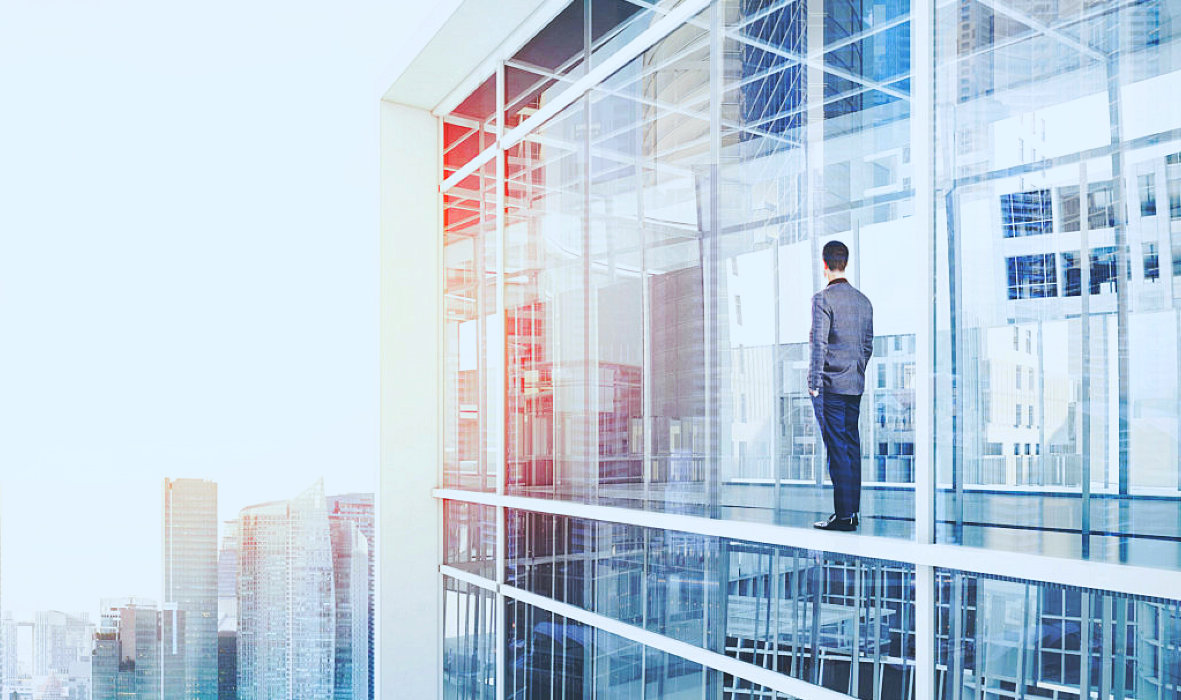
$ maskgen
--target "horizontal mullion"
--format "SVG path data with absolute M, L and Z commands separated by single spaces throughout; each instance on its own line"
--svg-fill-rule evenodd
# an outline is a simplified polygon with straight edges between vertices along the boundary
M 997 577 L 1093 589 L 1130 595 L 1176 600 L 1181 596 L 1181 571 L 948 544 L 922 544 L 910 540 L 786 527 L 764 523 L 721 519 L 558 500 L 462 491 L 454 489 L 438 489 L 433 492 L 436 498 L 494 505 L 515 509 L 667 530 L 858 557 L 942 568 Z
M 827 64 L 825 61 L 786 50 L 763 41 L 741 36 L 737 34 L 728 32 L 729 38 L 739 41 L 752 47 L 798 63 L 806 64 L 836 77 L 842 78 L 871 88 L 902 100 L 910 100 L 909 95 L 888 87 L 886 83 L 869 79 Z
M 519 125 L 506 133 L 502 147 L 506 149 L 525 139 L 536 128 L 574 102 L 594 87 L 686 22 L 690 18 L 708 6 L 711 0 L 689 0 L 656 22 L 617 52 L 596 66 Z
M 721 672 L 792 696 L 820 700 L 849 700 L 850 696 L 779 673 L 732 657 L 681 641 L 568 604 L 505 584 L 500 587 L 500 592 L 509 598 L 604 631 L 617 636 Z
M 439 569 L 440 573 L 451 578 L 458 580 L 491 592 L 497 592 L 497 583 L 495 581 L 453 566 L 445 564 L 440 564 Z
M 445 564 L 438 567 L 441 574 L 477 587 L 561 616 L 640 644 L 759 685 L 798 697 L 818 698 L 822 700 L 848 700 L 849 696 L 719 653 L 620 621 L 616 619 L 505 584 Z
M 498 142 L 487 148 L 449 176 L 440 184 L 439 189 L 440 193 L 445 193 L 457 184 L 473 174 L 481 167 L 494 159 L 499 151 L 499 144 Z

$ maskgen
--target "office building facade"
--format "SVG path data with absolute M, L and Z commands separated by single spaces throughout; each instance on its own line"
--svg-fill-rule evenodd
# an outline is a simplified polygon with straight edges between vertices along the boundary
M 1181 690 L 1181 206 L 1181 100 L 1181 4 L 1158 0 L 879 2 L 780 0 L 463 0 L 419 53 L 390 77 L 382 105 L 383 383 L 381 518 L 381 694 L 455 698 L 746 698 L 1175 697 Z M 861 405 L 862 529 L 855 535 L 814 531 L 810 523 L 831 513 L 832 491 L 806 385 L 810 296 L 824 284 L 819 252 L 832 239 L 851 248 L 850 280 L 874 302 L 876 335 Z
M 367 625 L 366 692 L 370 698 L 375 697 L 374 692 L 375 666 L 374 662 L 375 638 L 375 628 L 374 623 L 376 570 L 375 565 L 376 545 L 375 541 L 376 519 L 374 504 L 374 493 L 351 493 L 328 496 L 330 522 L 347 521 L 356 525 L 365 539 L 368 551 L 367 572 Z
M 223 533 L 218 555 L 218 694 L 219 700 L 237 700 L 237 626 L 238 608 L 237 604 L 238 556 L 238 519 L 223 522 Z
M 93 700 L 156 700 L 179 697 L 185 692 L 185 619 L 184 612 L 172 603 L 161 607 L 152 602 L 135 599 L 103 600 L 100 622 L 95 632 L 91 657 L 91 689 Z
M 271 698 L 308 699 L 333 697 L 335 666 L 335 599 L 330 525 L 322 482 L 317 482 L 292 500 L 250 506 L 241 510 L 238 521 L 237 628 L 237 695 L 244 700 Z
M 218 552 L 217 484 L 211 481 L 194 479 L 165 479 L 163 485 L 163 532 L 164 602 L 174 604 L 184 613 L 186 659 L 182 671 L 184 675 L 182 697 L 194 700 L 211 700 L 217 697 Z
M 332 549 L 335 616 L 334 687 L 333 697 L 337 700 L 367 700 L 369 683 L 369 593 L 368 576 L 370 556 L 368 542 L 356 524 L 347 520 L 337 519 L 330 522 Z

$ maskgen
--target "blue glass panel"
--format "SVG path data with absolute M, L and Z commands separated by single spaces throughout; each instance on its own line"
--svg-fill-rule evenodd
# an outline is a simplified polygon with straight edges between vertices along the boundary
M 506 511 L 510 532 L 505 583 L 531 592 L 558 598 L 587 610 L 764 668 L 860 697 L 891 697 L 904 695 L 914 678 L 914 569 L 910 565 L 711 537 L 512 510 Z M 580 532 L 594 546 L 560 555 L 553 542 L 565 532 Z M 575 577 L 571 562 L 588 559 L 595 561 Z
M 937 570 L 937 684 L 947 698 L 959 690 L 966 697 L 1042 697 L 1055 693 L 1079 697 L 1172 698 L 1181 693 L 1179 670 L 1181 666 L 1181 602 L 1135 597 L 1101 591 Z
M 491 700 L 496 697 L 495 679 L 496 675 L 496 596 L 491 592 L 451 578 L 443 576 L 443 697 L 447 700 Z

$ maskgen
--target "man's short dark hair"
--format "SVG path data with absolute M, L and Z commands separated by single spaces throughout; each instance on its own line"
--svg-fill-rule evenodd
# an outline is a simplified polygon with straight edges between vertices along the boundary
M 828 269 L 837 272 L 841 272 L 845 270 L 849 257 L 849 251 L 846 245 L 839 241 L 829 241 L 823 248 L 822 255 L 824 262 Z

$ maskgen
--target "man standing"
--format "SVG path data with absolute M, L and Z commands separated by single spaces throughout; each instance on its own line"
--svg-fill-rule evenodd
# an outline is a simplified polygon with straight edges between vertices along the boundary
M 848 248 L 840 241 L 831 241 L 824 246 L 822 255 L 827 286 L 813 296 L 810 341 L 809 391 L 828 456 L 830 478 L 833 484 L 834 514 L 825 521 L 815 522 L 814 528 L 836 531 L 854 531 L 858 528 L 861 481 L 861 452 L 858 425 L 861 395 L 864 390 L 864 374 L 873 346 L 872 306 L 867 297 L 849 283 L 845 272 L 849 256 Z

